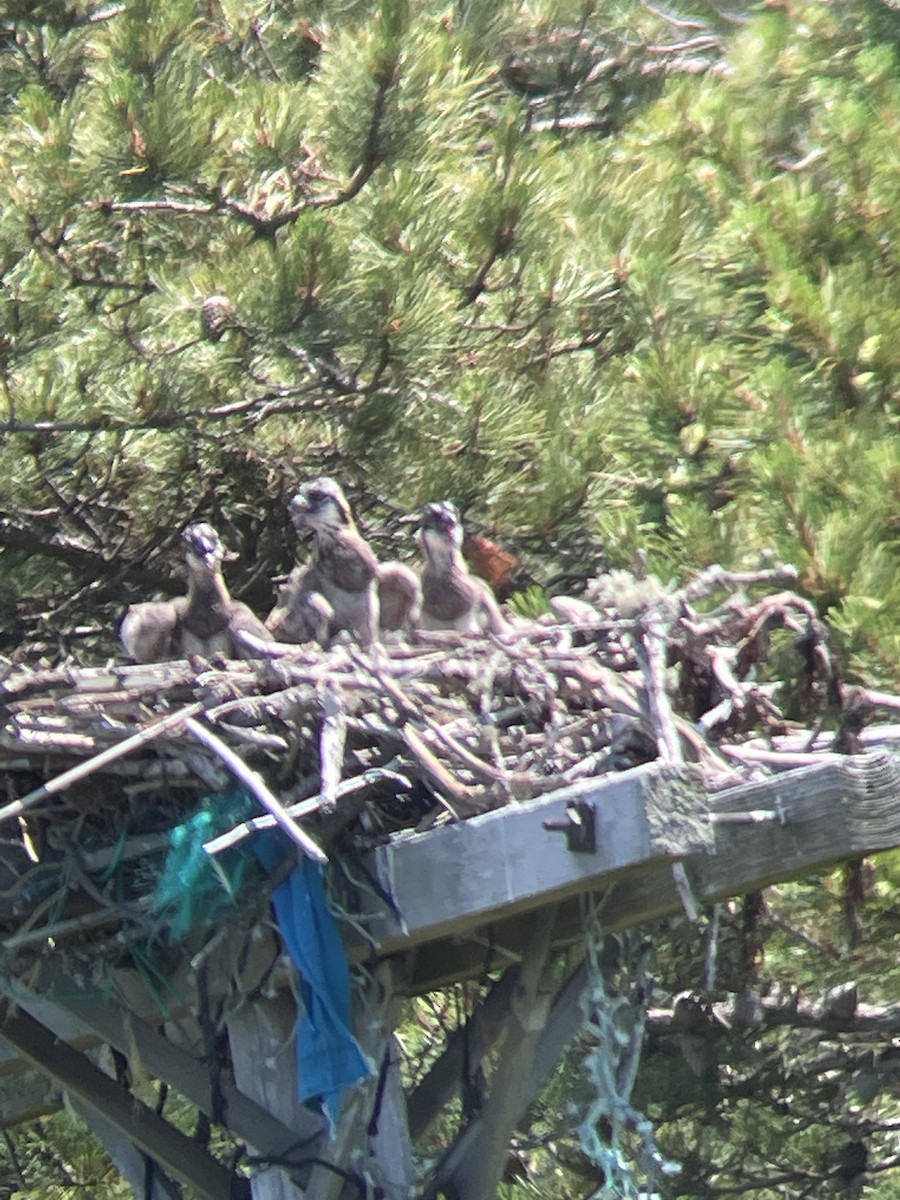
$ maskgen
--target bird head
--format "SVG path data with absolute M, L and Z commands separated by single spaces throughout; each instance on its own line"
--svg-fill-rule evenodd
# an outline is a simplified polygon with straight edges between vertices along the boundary
M 458 550 L 464 537 L 458 510 L 452 502 L 448 501 L 427 503 L 422 510 L 420 524 L 422 541 L 426 551 L 430 545 L 445 547 L 448 543 Z
M 317 532 L 336 531 L 343 528 L 352 528 L 354 523 L 349 505 L 339 484 L 329 477 L 321 477 L 302 485 L 289 503 L 289 512 L 295 528 L 300 532 L 310 528 Z
M 224 547 L 218 534 L 212 526 L 206 523 L 197 523 L 186 527 L 181 536 L 185 549 L 186 560 L 190 570 L 217 573 L 225 557 Z

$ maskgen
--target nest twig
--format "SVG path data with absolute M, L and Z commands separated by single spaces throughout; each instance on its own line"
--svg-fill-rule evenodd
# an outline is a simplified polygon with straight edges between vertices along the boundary
M 694 762 L 713 792 L 840 747 L 822 730 L 851 725 L 855 738 L 869 714 L 900 707 L 900 699 L 857 688 L 842 690 L 823 627 L 808 600 L 779 588 L 794 577 L 790 567 L 737 575 L 712 567 L 675 592 L 648 581 L 598 580 L 583 599 L 554 606 L 566 619 L 523 623 L 500 637 L 421 633 L 412 644 L 391 644 L 365 652 L 349 645 L 284 647 L 282 657 L 255 661 L 200 661 L 84 668 L 7 665 L 0 683 L 0 764 L 6 771 L 8 798 L 0 818 L 26 820 L 31 831 L 47 823 L 49 843 L 64 855 L 76 843 L 82 864 L 122 863 L 166 842 L 166 831 L 192 810 L 198 790 L 222 791 L 236 775 L 267 811 L 207 839 L 212 855 L 237 844 L 258 829 L 280 824 L 314 857 L 340 836 L 364 845 L 402 829 L 455 820 L 653 759 Z M 790 679 L 783 678 L 791 656 L 781 652 L 779 675 L 773 675 L 772 634 L 777 629 L 798 644 Z M 803 696 L 803 725 L 798 725 L 784 697 Z M 748 588 L 765 589 L 761 597 L 748 598 Z

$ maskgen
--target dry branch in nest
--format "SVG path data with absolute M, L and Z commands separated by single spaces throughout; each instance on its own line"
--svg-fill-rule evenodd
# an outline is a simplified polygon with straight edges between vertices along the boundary
M 657 759 L 697 763 L 712 791 L 805 761 L 850 731 L 858 741 L 867 714 L 900 702 L 859 689 L 842 690 L 823 627 L 807 600 L 779 587 L 795 578 L 789 567 L 736 576 L 713 567 L 676 592 L 620 573 L 598 580 L 581 601 L 561 598 L 553 605 L 564 620 L 524 623 L 502 636 L 419 634 L 414 644 L 392 644 L 364 652 L 353 645 L 284 647 L 280 657 L 249 662 L 203 661 L 90 668 L 9 666 L 1 683 L 0 761 L 9 782 L 0 839 L 33 862 L 74 855 L 84 875 L 142 857 L 160 845 L 203 795 L 223 793 L 237 782 L 256 802 L 257 812 L 206 839 L 209 855 L 234 846 L 257 830 L 278 824 L 310 857 L 323 857 L 336 841 L 351 852 L 402 829 L 420 828 L 520 802 L 583 779 Z M 0 914 L 13 932 L 25 905 L 13 895 L 3 908 L 0 888 Z M 789 721 L 784 697 L 804 716 L 805 725 Z M 792 666 L 791 677 L 770 677 L 778 664 Z M 771 590 L 751 600 L 748 588 Z M 778 659 L 771 652 L 781 630 Z

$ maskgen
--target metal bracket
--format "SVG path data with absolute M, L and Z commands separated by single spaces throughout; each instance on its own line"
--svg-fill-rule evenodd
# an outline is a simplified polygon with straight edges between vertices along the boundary
M 596 849 L 596 825 L 594 805 L 588 801 L 575 800 L 567 803 L 565 818 L 544 820 L 543 826 L 546 830 L 565 833 L 568 851 L 575 853 L 594 853 Z

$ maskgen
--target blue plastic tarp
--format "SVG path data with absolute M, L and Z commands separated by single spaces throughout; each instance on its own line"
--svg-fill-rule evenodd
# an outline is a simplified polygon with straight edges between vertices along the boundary
M 304 858 L 272 895 L 277 922 L 289 953 L 298 970 L 304 1011 L 299 1015 L 296 1033 L 299 1093 L 302 1103 L 318 1098 L 333 1128 L 344 1090 L 372 1071 L 352 1032 L 349 971 L 340 934 L 326 899 L 322 866 Z M 268 831 L 254 840 L 257 856 L 268 871 L 273 871 L 283 859 L 287 844 L 282 834 Z

